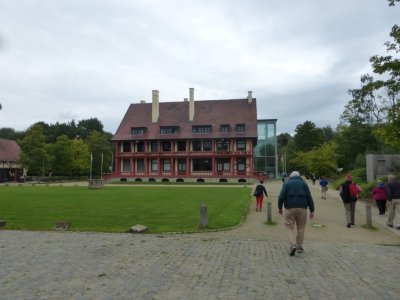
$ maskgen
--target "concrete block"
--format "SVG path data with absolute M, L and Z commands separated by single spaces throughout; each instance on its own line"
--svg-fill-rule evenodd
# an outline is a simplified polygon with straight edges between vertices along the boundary
M 149 229 L 145 226 L 140 224 L 137 224 L 129 228 L 128 232 L 133 233 L 141 233 Z

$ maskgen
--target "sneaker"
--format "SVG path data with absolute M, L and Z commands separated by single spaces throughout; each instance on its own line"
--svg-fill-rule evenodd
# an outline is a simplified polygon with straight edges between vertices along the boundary
M 258 211 L 258 208 L 256 208 L 256 211 Z
M 290 249 L 290 254 L 289 252 L 290 256 L 294 256 L 296 252 L 296 247 L 294 246 L 293 245 Z
M 350 228 L 351 227 L 351 223 L 348 223 L 347 226 L 347 228 Z
M 400 230 L 400 225 L 399 225 L 395 227 L 397 228 L 396 229 Z
M 387 226 L 393 228 L 393 225 L 391 224 L 387 224 Z
M 295 248 L 297 249 L 296 252 L 299 253 L 303 253 L 304 251 L 304 249 L 300 246 Z
M 260 207 L 259 211 L 261 212 L 262 210 Z

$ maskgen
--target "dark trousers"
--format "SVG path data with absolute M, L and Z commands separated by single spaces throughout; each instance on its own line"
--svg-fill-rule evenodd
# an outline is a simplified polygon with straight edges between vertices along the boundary
M 376 202 L 379 212 L 380 215 L 384 215 L 386 210 L 386 204 L 387 200 L 376 200 Z

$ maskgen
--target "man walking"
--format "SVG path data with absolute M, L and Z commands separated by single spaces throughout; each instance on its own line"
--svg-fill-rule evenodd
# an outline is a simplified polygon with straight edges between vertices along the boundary
M 360 190 L 357 185 L 353 182 L 352 183 L 352 179 L 351 175 L 346 175 L 345 178 L 345 182 L 341 184 L 340 188 L 339 189 L 339 193 L 344 205 L 345 211 L 345 215 L 347 224 L 347 228 L 351 228 L 352 225 L 355 225 L 355 212 L 356 202 L 359 196 Z
M 326 199 L 326 193 L 328 189 L 328 183 L 327 179 L 323 176 L 322 176 L 320 181 L 321 191 L 321 199 Z
M 280 192 L 278 200 L 278 204 L 279 214 L 283 214 L 282 206 L 285 206 L 285 226 L 288 230 L 290 251 L 290 256 L 294 256 L 296 252 L 301 253 L 304 251 L 303 247 L 305 228 L 307 217 L 307 207 L 310 211 L 310 219 L 314 218 L 314 203 L 308 186 L 300 176 L 299 171 L 293 171 L 290 175 L 288 181 L 284 183 Z M 297 229 L 297 233 L 295 233 L 295 225 Z
M 388 179 L 387 193 L 389 206 L 388 209 L 388 217 L 387 226 L 392 227 L 393 227 L 393 223 L 395 216 L 397 220 L 399 219 L 398 212 L 396 217 L 396 207 L 400 207 L 400 184 L 396 179 L 394 175 L 390 175 L 389 174 Z M 400 222 L 398 221 L 396 225 L 396 229 L 400 229 Z

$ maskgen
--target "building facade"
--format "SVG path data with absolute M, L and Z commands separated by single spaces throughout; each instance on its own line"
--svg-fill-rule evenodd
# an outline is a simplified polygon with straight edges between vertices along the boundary
M 115 145 L 114 169 L 111 176 L 113 180 L 200 182 L 248 182 L 259 176 L 259 172 L 254 172 L 254 149 L 257 143 L 257 110 L 256 99 L 252 97 L 252 93 L 248 92 L 247 98 L 241 99 L 194 101 L 194 90 L 192 87 L 189 91 L 189 98 L 181 102 L 159 102 L 159 91 L 152 91 L 152 103 L 143 102 L 135 104 L 131 104 L 115 134 L 112 139 Z
M 391 174 L 396 175 L 400 173 L 400 154 L 366 154 L 366 164 L 367 182 L 371 182 L 380 178 Z
M 258 137 L 257 144 L 254 150 L 254 171 L 259 174 L 261 173 L 270 179 L 274 179 L 278 178 L 277 143 L 277 132 L 276 127 L 277 119 L 262 119 L 257 121 L 257 129 Z
M 20 148 L 16 141 L 12 140 L 0 139 L 0 182 L 20 181 L 20 180 L 23 175 L 22 171 L 18 163 L 19 156 L 20 152 Z

